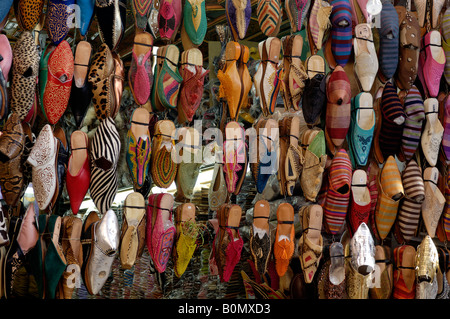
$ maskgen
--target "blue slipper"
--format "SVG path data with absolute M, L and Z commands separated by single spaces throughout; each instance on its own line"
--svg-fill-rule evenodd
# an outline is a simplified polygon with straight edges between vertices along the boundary
M 7 16 L 10 10 L 13 3 L 13 0 L 2 0 L 0 3 L 0 22 L 4 20 Z
M 95 0 L 76 0 L 78 7 L 79 5 L 80 13 L 80 23 L 79 27 L 81 35 L 84 37 L 88 31 L 91 25 L 93 18 L 94 9 L 95 5 Z
M 380 37 L 379 57 L 378 58 L 380 65 L 379 71 L 385 78 L 387 80 L 393 77 L 398 65 L 399 55 L 399 19 L 397 11 L 389 1 L 383 1 L 382 10 L 380 14 L 381 20 L 381 26 L 379 31 Z

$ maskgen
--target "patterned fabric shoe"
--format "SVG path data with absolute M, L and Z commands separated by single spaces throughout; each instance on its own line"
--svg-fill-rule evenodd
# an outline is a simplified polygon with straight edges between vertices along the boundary
M 250 229 L 250 249 L 256 269 L 260 276 L 264 276 L 267 271 L 267 267 L 272 248 L 271 239 L 271 228 L 269 223 L 270 213 L 270 203 L 264 200 L 256 201 L 253 211 L 253 221 L 252 226 Z
M 172 160 L 172 152 L 175 148 L 174 136 L 175 132 L 175 126 L 173 122 L 169 120 L 161 120 L 156 123 L 155 132 L 153 136 L 152 142 L 151 167 L 150 165 L 152 179 L 155 185 L 162 188 L 168 188 L 174 181 L 176 177 L 178 165 Z
M 268 37 L 276 37 L 279 31 L 281 23 L 282 16 L 281 5 L 279 0 L 258 0 L 257 11 L 258 22 L 262 32 Z

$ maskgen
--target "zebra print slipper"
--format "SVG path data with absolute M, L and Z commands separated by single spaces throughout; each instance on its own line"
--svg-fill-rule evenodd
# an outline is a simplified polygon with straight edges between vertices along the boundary
M 93 138 L 90 151 L 91 163 L 90 194 L 97 208 L 101 212 L 106 212 L 111 207 L 118 188 L 117 179 L 117 165 L 121 146 L 120 137 L 115 125 L 114 121 L 111 117 L 107 117 L 99 126 L 96 131 Z

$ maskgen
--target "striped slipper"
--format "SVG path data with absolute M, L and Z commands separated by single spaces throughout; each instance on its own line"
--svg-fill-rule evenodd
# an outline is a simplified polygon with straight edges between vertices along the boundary
M 291 28 L 291 32 L 294 34 L 302 30 L 304 20 L 307 16 L 311 2 L 311 0 L 287 0 L 285 3 L 285 7 L 289 20 Z
M 385 239 L 389 233 L 395 221 L 398 211 L 400 201 L 404 195 L 404 189 L 402 183 L 401 176 L 395 159 L 393 156 L 389 156 L 386 161 L 378 177 L 379 196 L 375 213 L 375 221 L 378 234 L 382 241 Z
M 446 202 L 442 213 L 440 224 L 441 224 L 440 229 L 439 228 L 436 234 L 441 235 L 442 232 L 442 236 L 440 236 L 440 240 L 443 242 L 450 240 L 450 175 L 448 175 L 446 179 L 445 188 L 445 198 Z
M 444 128 L 439 120 L 438 116 L 439 108 L 439 101 L 435 98 L 429 98 L 424 101 L 424 107 L 426 118 L 425 124 L 421 138 L 421 144 L 422 150 L 427 161 L 430 166 L 435 166 L 439 155 L 440 147 L 443 138 Z
M 281 23 L 282 15 L 281 5 L 279 0 L 258 0 L 257 9 L 256 13 L 258 18 L 258 22 L 261 30 L 264 35 L 268 37 L 276 37 L 279 31 Z
M 439 189 L 438 185 L 437 185 L 439 177 L 439 171 L 437 167 L 427 167 L 424 171 L 423 175 L 423 179 L 425 188 L 425 198 L 422 204 L 422 216 L 425 226 L 428 235 L 433 238 L 435 237 L 438 223 L 443 211 L 446 201 L 444 196 Z
M 442 23 L 441 31 L 442 37 L 442 46 L 443 46 L 446 58 L 446 62 L 444 71 L 444 75 L 447 82 L 450 86 L 450 7 L 448 8 L 447 8 L 443 16 Z
M 425 117 L 424 106 L 422 98 L 420 93 L 416 86 L 412 86 L 408 92 L 404 99 L 403 105 L 406 117 L 403 130 L 401 146 L 401 154 L 407 162 L 412 158 L 416 151 L 420 143 L 420 139 L 422 132 L 422 124 Z
M 369 221 L 371 206 L 371 200 L 370 191 L 367 185 L 368 179 L 367 173 L 364 170 L 358 169 L 353 172 L 351 188 L 351 197 L 349 210 L 348 215 L 348 220 L 350 232 L 354 234 L 362 223 L 368 225 Z
M 328 173 L 328 188 L 326 198 L 323 205 L 324 221 L 325 226 L 328 232 L 333 235 L 340 233 L 344 224 L 350 199 L 350 193 L 352 181 L 352 168 L 349 156 L 345 150 L 343 148 L 337 152 L 332 161 Z
M 350 57 L 352 50 L 352 19 L 351 8 L 349 0 L 331 0 L 332 11 L 330 17 L 331 25 L 331 50 L 337 65 L 344 67 L 347 63 Z
M 132 6 L 131 4 L 133 14 L 135 19 L 135 24 L 137 28 L 145 30 L 148 22 L 148 20 L 152 6 L 152 2 L 157 0 L 144 1 L 146 0 L 132 0 Z
M 328 148 L 332 154 L 335 154 L 338 149 L 343 145 L 350 125 L 351 115 L 351 90 L 349 78 L 341 66 L 337 66 L 328 78 L 326 91 L 327 99 L 325 133 Z
M 388 81 L 383 90 L 380 107 L 381 123 L 381 129 L 379 135 L 379 145 L 382 156 L 385 160 L 389 155 L 396 155 L 400 151 L 404 124 L 406 116 L 396 90 L 392 83 Z
M 444 126 L 444 130 L 442 142 L 442 149 L 444 153 L 447 160 L 450 160 L 450 99 L 449 95 L 447 95 L 444 102 L 440 105 L 440 110 L 443 114 L 442 125 Z
M 370 192 L 371 204 L 369 219 L 369 225 L 371 229 L 373 236 L 378 240 L 380 240 L 376 227 L 375 216 L 378 198 L 378 187 L 377 182 L 380 169 L 378 163 L 372 161 L 368 164 L 367 175 L 368 175 L 367 182 L 368 180 L 367 186 Z
M 269 37 L 265 42 L 261 59 L 263 70 L 260 87 L 263 110 L 267 110 L 269 114 L 273 114 L 274 110 L 275 110 L 277 97 L 281 86 L 280 76 L 278 66 L 281 50 L 281 40 L 275 37 Z
M 393 77 L 398 66 L 399 52 L 399 19 L 398 14 L 394 7 L 390 1 L 384 1 L 382 5 L 382 10 L 380 14 L 381 22 L 379 31 L 380 39 L 379 53 L 378 59 L 380 63 L 379 73 L 387 80 Z
M 309 18 L 308 29 L 309 33 L 316 50 L 318 51 L 322 48 L 324 36 L 325 32 L 331 27 L 330 16 L 332 11 L 332 7 L 327 1 L 317 0 L 312 6 Z
M 398 216 L 396 221 L 394 235 L 398 243 L 408 243 L 415 235 L 419 224 L 420 212 L 425 196 L 425 189 L 421 170 L 414 159 L 409 161 L 405 169 L 402 173 L 402 181 L 405 195 L 399 207 Z
M 396 266 L 394 270 L 394 283 L 392 295 L 392 299 L 415 299 L 416 289 L 415 258 L 416 254 L 416 250 L 414 246 L 408 245 L 403 245 L 395 248 L 394 251 L 394 261 Z
M 91 167 L 90 188 L 90 194 L 99 212 L 105 213 L 110 209 L 116 195 L 118 187 L 117 166 L 121 145 L 121 140 L 114 121 L 111 117 L 106 117 L 100 124 L 96 130 L 90 148 Z

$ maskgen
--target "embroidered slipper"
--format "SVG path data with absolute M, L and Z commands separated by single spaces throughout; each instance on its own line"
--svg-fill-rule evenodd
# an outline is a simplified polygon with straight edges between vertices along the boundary
M 59 291 L 61 299 L 71 299 L 74 291 L 81 278 L 81 266 L 83 261 L 81 241 L 82 223 L 82 219 L 72 215 L 73 216 L 64 216 L 61 220 L 61 248 L 67 263 L 67 266 L 63 273 L 61 280 L 62 289 Z
M 400 202 L 404 195 L 404 189 L 402 183 L 401 176 L 395 159 L 393 156 L 389 156 L 384 164 L 384 165 L 378 176 L 378 199 L 375 214 L 375 222 L 378 235 L 383 240 L 387 237 L 396 219 Z
M 348 213 L 348 224 L 351 234 L 354 234 L 362 223 L 369 224 L 369 220 L 371 208 L 371 202 L 370 191 L 367 185 L 368 183 L 368 177 L 366 172 L 362 169 L 358 169 L 353 172 L 351 187 L 351 194 L 350 205 Z
M 139 107 L 134 110 L 131 117 L 131 125 L 127 135 L 127 150 L 126 159 L 128 168 L 133 181 L 133 187 L 135 191 L 142 188 L 149 172 L 151 153 L 151 139 L 149 130 L 150 114 L 145 108 Z
M 74 58 L 69 43 L 66 41 L 62 41 L 50 54 L 48 61 L 48 74 L 42 101 L 44 114 L 49 123 L 53 125 L 57 123 L 64 113 L 68 105 L 70 96 L 74 71 Z
M 419 61 L 419 71 L 418 76 L 429 97 L 438 97 L 440 80 L 444 72 L 446 60 L 444 49 L 442 47 L 441 35 L 440 35 L 439 31 L 433 30 L 425 34 L 425 35 L 422 39 L 420 56 Z
M 49 0 L 47 6 L 47 18 L 48 34 L 50 39 L 55 45 L 59 45 L 67 36 L 70 30 L 70 26 L 68 22 L 70 20 L 70 16 L 75 13 L 74 5 L 76 0 Z
M 322 219 L 323 211 L 321 205 L 308 205 L 300 208 L 299 212 L 299 216 L 302 220 L 302 234 L 298 242 L 298 250 L 301 266 L 305 280 L 307 284 L 311 283 L 318 269 L 320 261 L 322 257 L 323 245 L 323 238 L 321 234 L 322 224 Z
M 74 59 L 74 64 L 73 79 L 69 103 L 73 115 L 75 119 L 76 127 L 80 129 L 82 125 L 92 100 L 92 91 L 91 84 L 88 80 L 88 77 L 91 59 L 92 47 L 90 43 L 86 41 L 80 41 L 76 47 Z
M 283 203 L 278 206 L 277 211 L 277 226 L 274 245 L 273 250 L 274 253 L 276 270 L 279 277 L 282 277 L 287 271 L 292 257 L 294 252 L 295 245 L 294 240 L 295 240 L 294 217 L 294 210 L 291 204 L 287 203 Z
M 394 260 L 395 264 L 394 273 L 394 283 L 392 297 L 394 299 L 415 299 L 416 288 L 415 265 L 415 260 L 416 250 L 413 246 L 409 245 L 403 245 L 395 248 L 394 251 Z
M 108 46 L 111 51 L 116 51 L 124 36 L 126 23 L 126 0 L 103 0 L 95 2 L 95 14 L 97 18 L 99 33 L 100 33 L 101 41 Z
M 433 241 L 431 236 L 426 235 L 421 242 L 417 247 L 415 264 L 416 268 L 416 280 L 417 284 L 416 291 L 416 299 L 421 299 L 418 298 L 419 292 L 419 288 L 426 288 L 418 286 L 428 286 L 426 285 L 421 285 L 424 283 L 432 283 L 435 279 L 437 271 L 439 264 L 439 257 L 436 246 Z M 428 299 L 427 297 L 422 299 Z M 431 299 L 435 299 L 435 297 Z
M 22 30 L 28 31 L 32 31 L 38 23 L 41 17 L 44 8 L 45 0 L 18 0 L 14 2 L 14 13 L 17 19 L 18 23 Z
M 382 10 L 380 14 L 381 21 L 379 33 L 380 41 L 378 53 L 379 67 L 379 74 L 383 78 L 387 80 L 393 77 L 398 66 L 399 54 L 399 16 L 392 3 L 388 1 L 384 1 L 382 4 Z
M 175 130 L 175 126 L 173 122 L 169 120 L 160 120 L 156 124 L 152 142 L 151 166 L 150 167 L 152 179 L 155 185 L 161 188 L 168 188 L 174 181 L 176 177 L 178 165 L 173 161 L 171 153 L 175 148 L 174 136 Z
M 114 200 L 118 187 L 117 167 L 121 145 L 120 137 L 113 119 L 108 116 L 97 128 L 94 134 L 90 147 L 91 170 L 90 183 L 90 195 L 99 212 L 105 212 L 109 210 Z
M 141 0 L 132 0 L 132 6 L 131 4 L 133 14 L 135 19 L 135 23 L 136 27 L 140 29 L 145 30 L 147 26 L 150 13 L 150 12 L 152 8 L 153 0 L 149 1 Z
M 370 230 L 366 223 L 362 222 L 358 227 L 356 231 L 353 235 L 350 241 L 351 260 L 350 262 L 354 269 L 361 275 L 366 276 L 373 272 L 375 265 L 375 250 L 374 241 L 371 234 Z
M 426 228 L 427 234 L 433 238 L 435 237 L 437 226 L 445 205 L 445 198 L 439 189 L 437 185 L 439 176 L 439 170 L 435 167 L 427 167 L 424 171 L 423 175 L 423 179 L 425 190 L 425 198 L 422 204 L 422 217 Z
M 123 207 L 123 221 L 121 229 L 120 239 L 119 254 L 122 269 L 128 269 L 132 268 L 136 261 L 142 254 L 145 247 L 146 221 L 146 208 L 144 196 L 137 192 L 132 192 L 126 198 Z
M 39 97 L 39 104 L 44 115 L 45 116 L 44 104 L 43 100 L 45 92 L 45 89 L 48 82 L 48 74 L 49 76 L 48 67 L 48 62 L 50 58 L 52 52 L 55 50 L 56 46 L 52 44 L 50 44 L 46 46 L 41 55 L 39 65 L 39 77 L 38 81 Z M 30 109 L 30 113 L 32 112 Z M 28 113 L 27 118 L 29 115 Z
M 323 202 L 324 219 L 325 229 L 331 234 L 335 235 L 341 232 L 344 224 L 350 199 L 352 179 L 352 168 L 349 156 L 345 150 L 341 148 L 333 158 L 328 171 L 328 188 L 324 204 Z
M 424 104 L 420 93 L 416 86 L 413 85 L 408 91 L 402 102 L 403 102 L 404 111 L 406 116 L 403 130 L 401 146 L 401 153 L 398 155 L 402 155 L 406 161 L 409 161 L 414 155 L 420 143 L 420 139 L 422 132 L 422 124 L 425 118 Z
M 331 26 L 331 31 L 330 38 L 332 54 L 338 66 L 344 67 L 349 60 L 351 54 L 352 48 L 352 16 L 350 2 L 349 0 L 332 0 L 330 3 L 332 7 L 332 11 L 330 16 Z
M 378 272 L 380 277 L 378 280 L 379 284 L 374 287 L 370 288 L 369 292 L 372 299 L 390 299 L 392 294 L 393 288 L 393 278 L 394 266 L 391 260 L 391 250 L 389 246 L 375 245 L 375 262 L 379 269 Z
M 259 26 L 263 34 L 268 37 L 276 37 L 279 31 L 281 23 L 282 18 L 282 14 L 281 5 L 279 0 L 258 0 L 257 8 L 256 13 L 258 20 Z M 288 8 L 288 6 L 285 7 Z
M 394 233 L 396 240 L 400 243 L 406 243 L 413 239 L 418 228 L 421 208 L 425 197 L 425 189 L 421 170 L 416 161 L 413 159 L 409 161 L 402 173 L 402 181 L 404 189 L 404 197 L 400 204 L 397 219 L 395 223 Z
M 35 92 L 36 88 L 39 71 L 39 54 L 32 35 L 30 31 L 24 31 L 14 46 L 13 51 L 13 59 L 11 88 L 10 111 L 18 114 L 21 120 L 25 119 L 25 118 L 32 108 L 35 102 L 35 94 L 30 94 L 30 92 Z
M 152 66 L 153 58 L 152 53 L 153 43 L 153 39 L 150 33 L 144 32 L 135 34 L 132 52 L 132 59 L 128 76 L 128 80 L 130 84 L 130 88 L 136 103 L 141 106 L 146 104 L 149 100 L 153 84 L 153 75 Z
M 195 46 L 201 45 L 203 41 L 207 31 L 207 22 L 205 2 L 204 0 L 189 0 L 184 3 L 183 12 L 183 30 L 187 35 L 191 43 Z
M 181 75 L 183 79 L 180 90 L 180 97 L 177 105 L 178 117 L 178 123 L 192 122 L 194 116 L 201 102 L 203 95 L 205 77 L 209 74 L 209 70 L 203 69 L 203 55 L 199 49 L 195 48 L 192 48 L 182 53 L 182 58 Z
M 439 155 L 440 147 L 443 138 L 444 128 L 439 120 L 438 116 L 439 108 L 439 101 L 435 98 L 429 98 L 424 101 L 424 109 L 426 117 L 425 125 L 423 131 L 421 138 L 421 144 L 422 150 L 427 161 L 430 166 L 435 166 Z
M 80 13 L 80 23 L 79 27 L 81 36 L 85 37 L 90 28 L 91 25 L 94 18 L 95 1 L 89 0 L 77 0 L 76 3 L 79 7 Z
M 270 258 L 272 247 L 271 241 L 272 235 L 272 229 L 269 224 L 270 214 L 270 204 L 265 200 L 260 200 L 255 203 L 253 210 L 253 222 L 250 231 L 250 250 L 256 269 L 260 276 L 264 276 L 268 270 L 268 262 Z
M 273 114 L 276 106 L 276 101 L 281 85 L 279 74 L 278 66 L 281 50 L 281 40 L 275 37 L 269 37 L 265 42 L 262 52 L 261 60 L 262 68 L 262 72 L 260 88 L 260 97 L 263 111 L 267 111 L 267 115 Z
M 159 5 L 158 21 L 159 33 L 162 40 L 166 42 L 174 42 L 176 36 L 179 28 L 181 24 L 182 16 L 182 4 L 180 0 L 162 0 Z
M 299 110 L 301 105 L 301 101 L 303 93 L 305 86 L 305 82 L 308 77 L 301 59 L 301 56 L 303 44 L 303 39 L 301 35 L 293 35 L 291 54 L 291 62 L 289 66 L 289 92 L 294 110 Z M 276 90 L 272 98 L 277 98 Z M 265 74 L 267 74 L 267 67 L 270 65 L 267 65 Z M 268 76 L 272 77 L 271 72 Z M 266 87 L 262 90 L 265 91 Z M 274 62 L 277 62 L 276 58 Z M 271 60 L 273 59 L 269 57 Z
M 322 185 L 324 171 L 327 160 L 325 136 L 323 131 L 317 127 L 316 128 L 310 129 L 303 133 L 301 144 L 304 149 L 303 154 L 304 162 L 300 180 L 302 190 L 306 200 L 315 202 L 320 189 Z
M 107 280 L 117 253 L 119 249 L 120 237 L 120 231 L 117 217 L 113 210 L 108 210 L 99 218 L 96 212 L 90 212 L 84 223 L 83 228 L 82 238 L 86 244 L 83 247 L 83 256 L 85 256 L 82 269 L 83 279 L 88 293 L 92 295 L 97 295 L 105 284 Z
M 373 99 L 371 94 L 367 92 L 363 92 L 352 98 L 351 102 L 351 120 L 349 130 L 347 135 L 347 139 L 349 150 L 349 154 L 353 168 L 366 166 L 371 151 L 375 125 L 375 112 L 373 108 Z
M 363 91 L 369 92 L 371 89 L 378 71 L 378 60 L 373 39 L 372 31 L 370 25 L 366 23 L 355 25 L 355 36 L 353 43 L 355 58 L 355 69 L 354 69 L 360 84 Z
M 157 61 L 158 66 L 155 75 L 155 82 L 153 86 L 154 96 L 152 106 L 156 106 L 156 109 L 162 111 L 166 109 L 174 109 L 177 105 L 180 86 L 183 79 L 178 70 L 178 65 L 180 54 L 178 47 L 173 44 L 158 48 Z
M 102 121 L 111 116 L 111 110 L 115 110 L 114 84 L 115 66 L 113 57 L 108 45 L 102 44 L 93 57 L 89 71 L 88 80 L 91 85 L 92 91 L 92 101 L 96 117 L 98 120 Z
M 309 34 L 313 41 L 309 41 L 314 44 L 316 51 L 318 51 L 322 49 L 325 34 L 327 33 L 331 26 L 330 16 L 333 8 L 328 1 L 319 0 L 314 2 L 309 16 L 308 28 Z
M 226 181 L 225 181 L 223 165 L 220 163 L 214 163 L 213 177 L 211 181 L 211 184 L 208 190 L 208 202 L 209 208 L 213 211 L 217 211 L 218 208 L 224 204 L 226 200 L 228 195 Z
M 226 125 L 225 132 L 225 140 L 223 143 L 223 167 L 225 180 L 227 187 L 228 193 L 236 195 L 239 194 L 246 174 L 248 163 L 248 147 L 245 138 L 245 132 L 238 122 L 232 121 Z
M 185 203 L 177 206 L 175 219 L 176 227 L 176 231 L 175 246 L 173 250 L 174 268 L 175 275 L 179 278 L 184 274 L 190 262 L 197 247 L 196 241 L 200 231 L 199 225 L 196 222 L 196 207 L 191 203 Z
M 420 27 L 416 16 L 407 11 L 405 7 L 401 6 L 396 6 L 395 8 L 399 16 L 399 38 L 400 42 L 399 51 L 399 61 L 396 74 L 395 75 L 396 83 L 399 88 L 408 90 L 413 87 L 418 73 L 418 67 L 420 48 Z
M 250 0 L 226 0 L 225 5 L 226 15 L 228 24 L 231 30 L 234 41 L 241 40 L 245 38 L 250 22 L 252 9 Z
M 343 144 L 349 128 L 351 120 L 351 91 L 349 79 L 343 68 L 339 65 L 334 70 L 328 78 L 326 91 L 327 97 L 326 117 L 325 128 L 325 134 L 328 148 L 332 154 L 335 154 Z
M 172 195 L 168 193 L 162 193 L 158 194 L 151 194 L 149 197 L 147 209 L 147 226 L 146 237 L 147 247 L 150 253 L 156 269 L 159 273 L 163 273 L 166 269 L 171 252 L 176 231 L 175 227 L 172 221 L 172 215 L 174 199 Z

